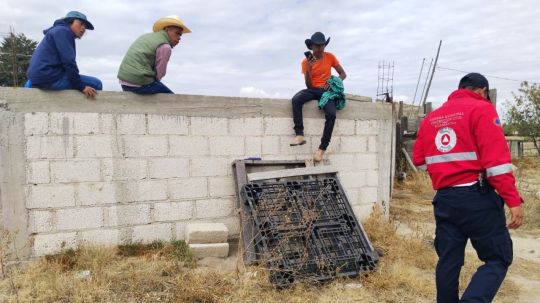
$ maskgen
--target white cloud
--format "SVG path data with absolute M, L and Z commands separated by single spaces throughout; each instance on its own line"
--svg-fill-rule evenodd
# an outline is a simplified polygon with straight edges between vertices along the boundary
M 382 60 L 395 61 L 394 89 L 395 99 L 412 100 L 422 59 L 434 58 L 439 40 L 443 40 L 439 66 L 540 83 L 538 52 L 540 42 L 536 37 L 540 36 L 540 9 L 536 1 L 482 0 L 474 2 L 465 0 L 445 1 L 412 0 L 400 1 L 335 0 L 331 2 L 320 0 L 263 0 L 259 1 L 233 0 L 182 1 L 164 0 L 157 5 L 152 1 L 130 0 L 107 1 L 101 4 L 89 1 L 73 1 L 3 0 L 0 4 L 0 32 L 8 32 L 11 26 L 35 40 L 42 39 L 42 31 L 70 10 L 81 10 L 93 23 L 96 29 L 77 41 L 77 58 L 81 72 L 102 78 L 105 90 L 119 90 L 120 86 L 115 78 L 118 66 L 129 45 L 140 35 L 151 30 L 153 22 L 160 17 L 173 14 L 179 15 L 194 32 L 183 36 L 180 44 L 174 49 L 164 82 L 177 93 L 211 95 L 289 98 L 305 86 L 300 71 L 300 61 L 305 50 L 304 40 L 316 31 L 321 31 L 332 38 L 327 50 L 335 54 L 348 74 L 344 84 L 349 93 L 374 97 L 377 89 L 377 63 Z M 462 72 L 437 69 L 428 99 L 441 104 L 457 85 Z M 512 98 L 511 93 L 519 88 L 519 82 L 488 77 L 491 86 L 498 88 L 499 102 Z
M 276 92 L 272 94 L 268 93 L 262 89 L 251 86 L 244 86 L 240 88 L 240 95 L 243 96 L 247 97 L 266 98 L 282 98 L 282 96 L 277 92 Z

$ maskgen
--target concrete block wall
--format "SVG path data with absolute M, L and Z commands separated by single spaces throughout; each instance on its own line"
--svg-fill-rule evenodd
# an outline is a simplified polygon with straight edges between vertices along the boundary
M 304 110 L 305 131 L 308 144 L 298 147 L 288 146 L 293 134 L 289 100 L 279 100 L 175 95 L 146 97 L 125 93 L 102 92 L 96 101 L 88 101 L 78 92 L 49 92 L 0 88 L 2 128 L 1 140 L 1 200 L 4 228 L 17 232 L 19 247 L 25 246 L 23 255 L 40 256 L 84 244 L 115 245 L 140 241 L 183 239 L 186 225 L 193 222 L 220 222 L 228 226 L 230 236 L 237 237 L 240 231 L 231 162 L 248 157 L 259 157 L 270 160 L 310 159 L 318 146 L 324 122 L 324 114 L 308 106 Z M 336 166 L 340 171 L 339 175 L 357 215 L 360 219 L 369 214 L 374 203 L 385 204 L 389 200 L 392 154 L 392 125 L 390 106 L 351 101 L 345 110 L 339 113 L 332 141 L 327 154 L 327 163 Z

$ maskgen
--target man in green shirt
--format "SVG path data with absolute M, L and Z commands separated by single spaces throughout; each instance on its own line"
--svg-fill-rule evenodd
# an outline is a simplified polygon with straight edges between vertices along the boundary
M 174 93 L 160 81 L 165 76 L 167 66 L 173 47 L 177 45 L 180 41 L 182 34 L 191 32 L 177 16 L 168 16 L 155 21 L 153 28 L 153 33 L 148 33 L 141 36 L 131 45 L 123 59 L 118 72 L 118 78 L 123 90 L 141 94 Z

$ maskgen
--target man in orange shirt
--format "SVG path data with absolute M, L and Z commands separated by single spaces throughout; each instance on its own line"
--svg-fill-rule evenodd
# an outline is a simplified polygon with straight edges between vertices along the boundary
M 341 80 L 346 79 L 346 73 L 335 56 L 331 53 L 324 51 L 331 38 L 326 39 L 323 33 L 317 32 L 311 36 L 311 39 L 305 39 L 305 45 L 313 52 L 301 62 L 303 72 L 305 79 L 305 83 L 307 88 L 300 91 L 292 98 L 294 128 L 296 136 L 290 144 L 292 146 L 302 145 L 305 144 L 302 111 L 304 103 L 314 100 L 319 100 L 325 91 L 329 89 L 329 85 L 327 81 L 331 76 L 331 68 L 333 67 L 337 72 Z M 330 141 L 336 118 L 336 101 L 330 101 L 322 108 L 325 113 L 325 124 L 322 138 L 318 149 L 314 155 L 314 160 L 317 162 L 321 161 Z

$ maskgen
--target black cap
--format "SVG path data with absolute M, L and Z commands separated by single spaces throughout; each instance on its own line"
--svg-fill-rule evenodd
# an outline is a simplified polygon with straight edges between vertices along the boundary
M 458 88 L 461 89 L 468 87 L 482 88 L 486 88 L 487 90 L 487 99 L 491 101 L 489 95 L 489 85 L 488 81 L 482 74 L 478 73 L 470 73 L 466 75 L 460 80 Z

